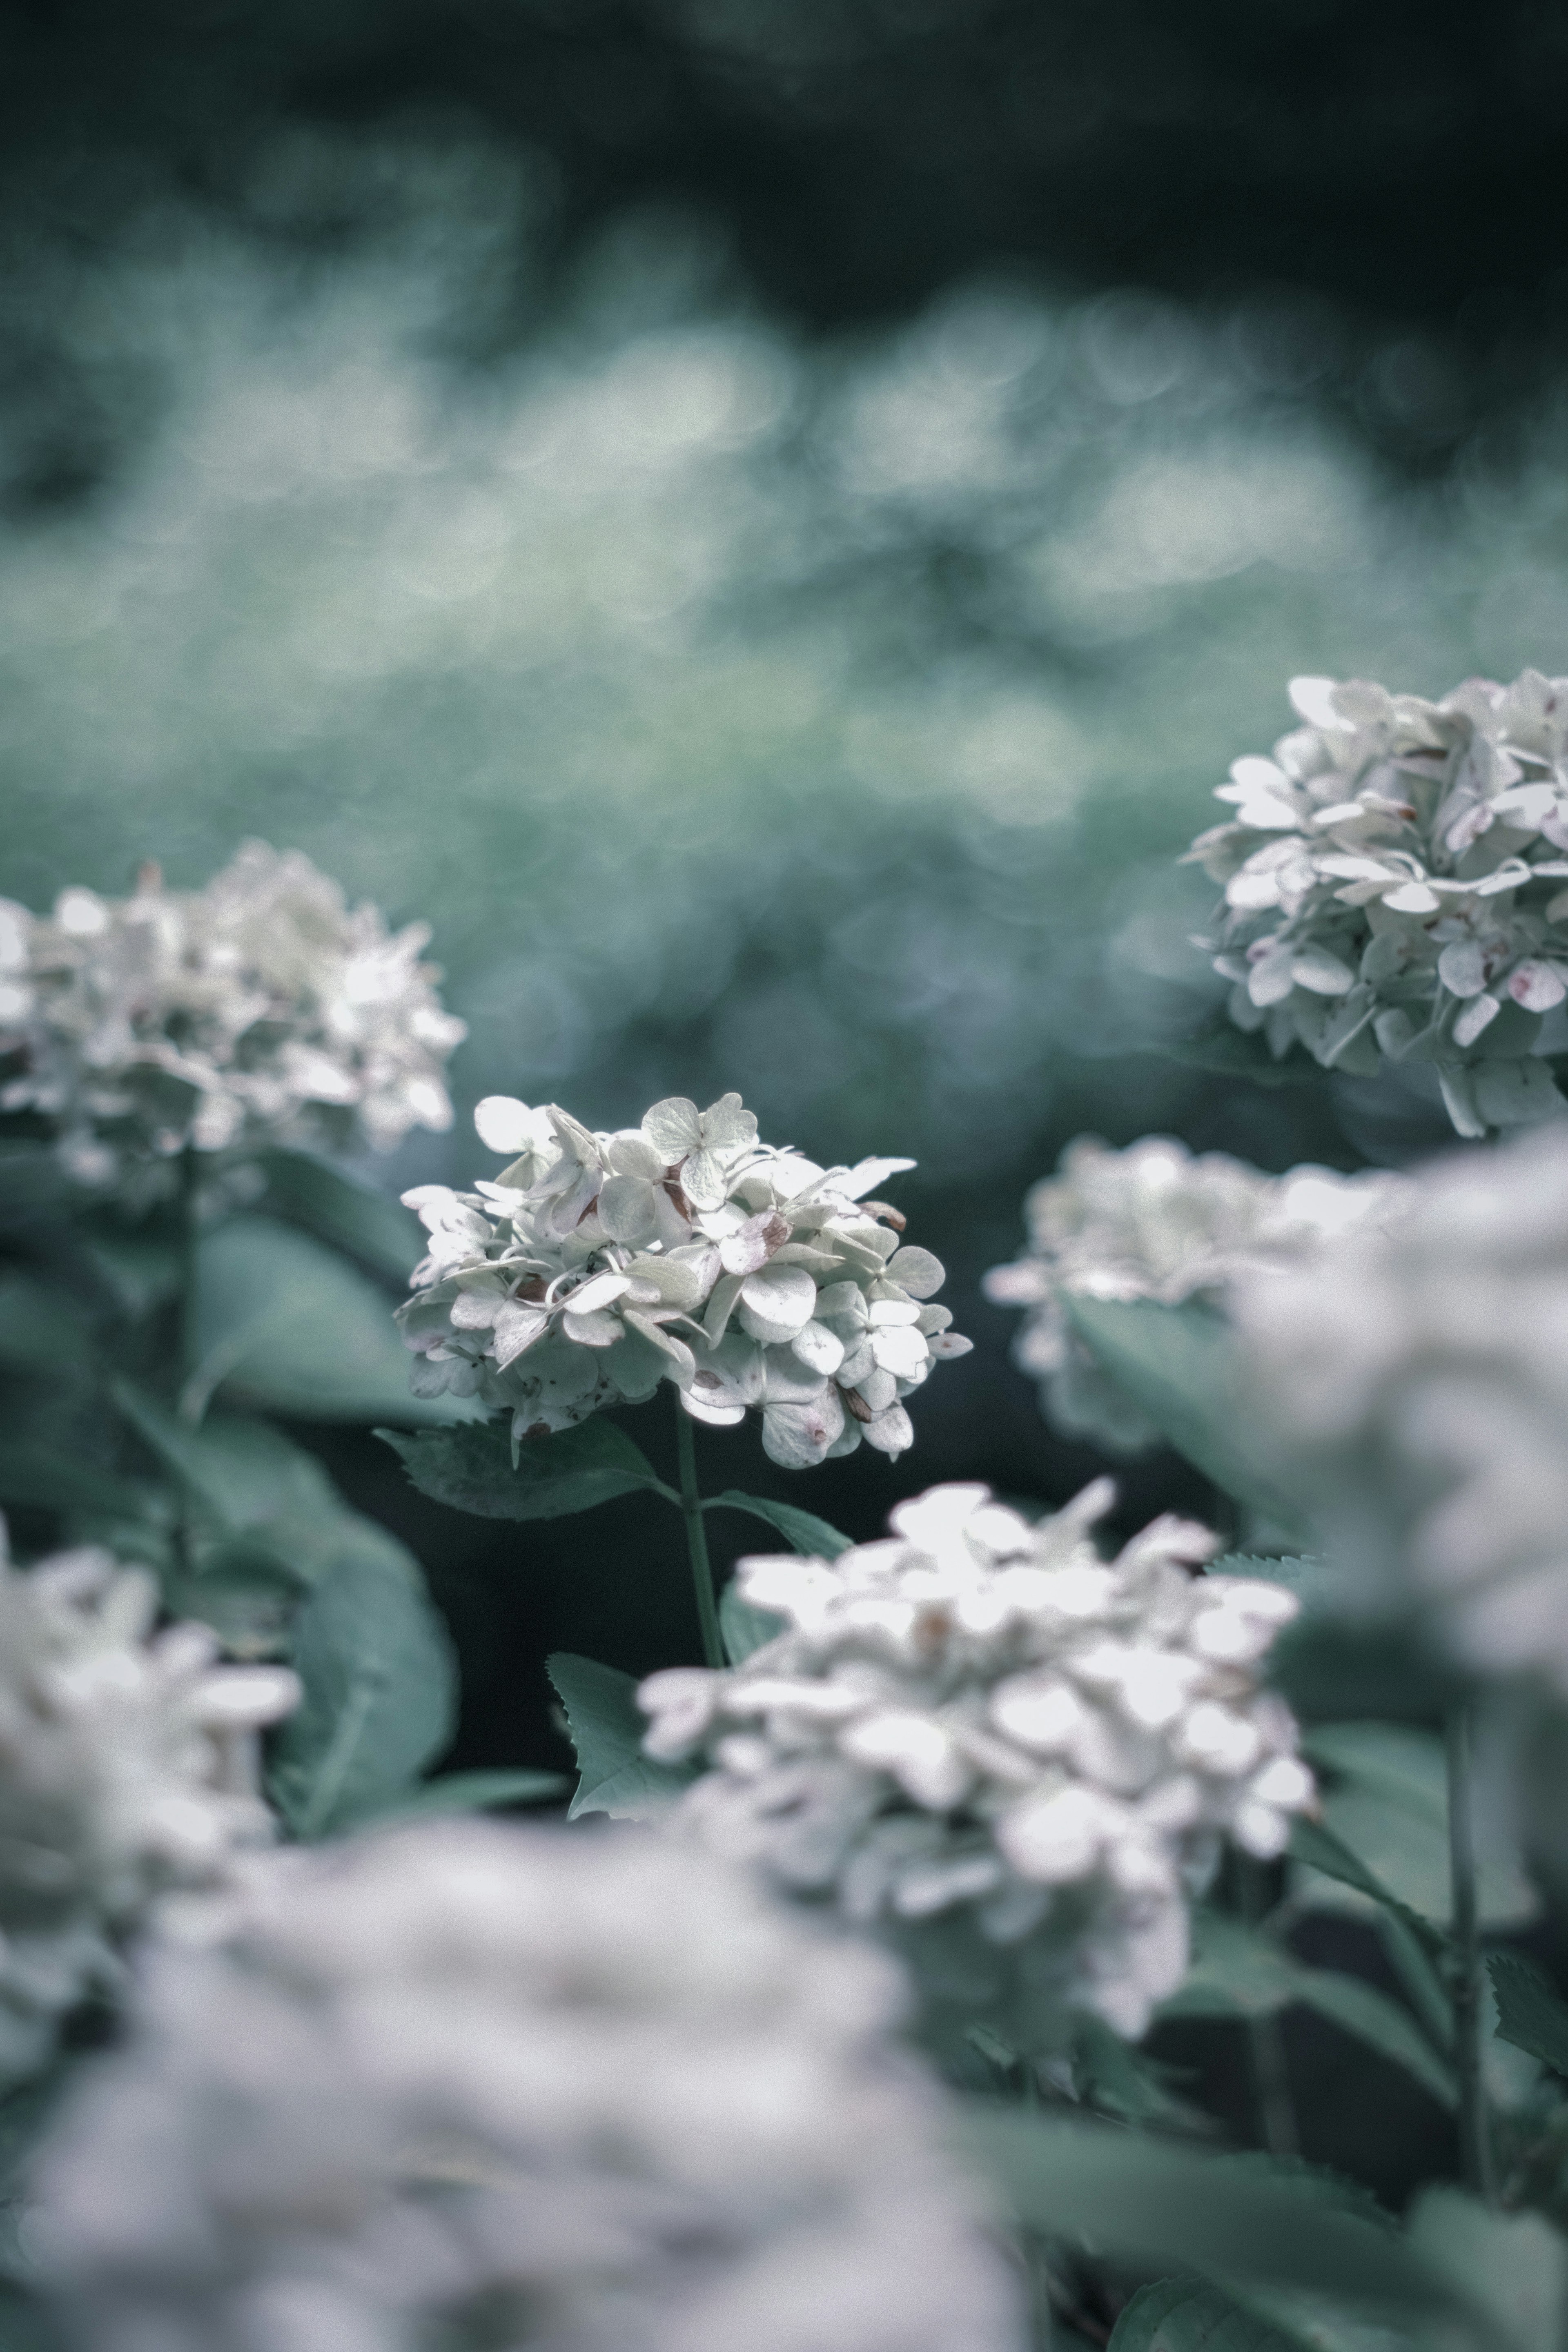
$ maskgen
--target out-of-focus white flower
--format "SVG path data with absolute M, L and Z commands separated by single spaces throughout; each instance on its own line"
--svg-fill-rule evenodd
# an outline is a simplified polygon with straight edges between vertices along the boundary
M 295 1677 L 284 1669 L 217 1665 L 217 1641 L 205 1627 L 182 1623 L 153 1634 L 157 1602 L 152 1580 L 96 1549 L 60 1554 L 23 1573 L 0 1561 L 0 2085 L 47 2062 L 61 2016 L 85 1996 L 117 1981 L 115 1947 L 167 1889 L 204 1885 L 222 1877 L 238 1847 L 267 1840 L 271 1821 L 256 1790 L 255 1731 L 288 1712 L 299 1696 Z
M 1325 1535 L 1344 1606 L 1417 1612 L 1460 1663 L 1483 1673 L 1542 1674 L 1568 1694 L 1568 1133 L 1555 1128 L 1500 1148 L 1437 1163 L 1415 1181 L 1414 1203 L 1389 1234 L 1357 1236 L 1310 1270 L 1238 1286 L 1235 1301 L 1256 1395 L 1277 1426 L 1281 1461 Z
M 1165 1517 L 1103 1562 L 1089 1537 L 1114 1494 L 1105 1479 L 1034 1527 L 978 1486 L 942 1486 L 893 1510 L 891 1538 L 851 1549 L 836 1560 L 754 1557 L 737 1569 L 741 1597 L 785 1619 L 784 1630 L 733 1670 L 670 1669 L 641 1685 L 649 1753 L 664 1759 L 705 1755 L 711 1768 L 685 1795 L 674 1818 L 715 1849 L 893 1935 L 938 2006 L 957 1992 L 991 2000 L 1036 2047 L 1056 2039 L 1074 2005 L 1093 2009 L 1126 2035 L 1142 2032 L 1153 2003 L 1175 1990 L 1187 1964 L 1187 1897 L 1211 1873 L 1223 1832 L 1257 1855 L 1277 1854 L 1312 1790 L 1284 1703 L 1258 1687 L 1257 1664 L 1297 1603 L 1280 1585 L 1196 1572 L 1218 1545 L 1204 1528 Z
M 796 1153 L 758 1144 L 756 1119 L 731 1093 L 701 1112 L 683 1097 L 656 1103 L 636 1130 L 594 1134 L 555 1106 L 540 1111 L 503 1097 L 488 1097 L 477 1117 L 482 1141 L 520 1156 L 472 1194 L 426 1185 L 405 1194 L 432 1237 L 399 1318 L 416 1362 L 416 1393 L 471 1395 L 510 1414 L 514 1439 L 566 1427 L 609 1405 L 644 1401 L 668 1380 L 693 1418 L 725 1427 L 759 1410 L 765 1451 L 784 1466 L 805 1467 L 868 1443 L 894 1455 L 913 1443 L 904 1399 L 927 1378 L 933 1360 L 966 1353 L 971 1343 L 950 1331 L 950 1310 L 931 1301 L 945 1273 L 929 1251 L 900 1244 L 903 1217 L 867 1193 L 912 1161 L 883 1159 L 826 1171 Z
M 49 918 L 0 905 L 0 1053 L 15 1065 L 0 1086 L 0 1108 L 37 1109 L 57 1122 L 63 1161 L 79 1181 L 94 1185 L 142 1179 L 188 1144 L 206 1153 L 265 1142 L 343 1144 L 357 1135 L 376 1150 L 392 1149 L 413 1125 L 440 1129 L 451 1123 L 442 1065 L 466 1028 L 443 1010 L 434 986 L 438 971 L 419 960 L 429 931 L 415 924 L 392 936 L 374 907 L 348 908 L 341 889 L 301 855 L 251 842 L 201 891 L 173 892 L 149 866 L 130 898 L 112 900 L 79 887 L 62 892 Z
M 1240 758 L 1216 796 L 1235 805 L 1235 817 L 1200 836 L 1191 854 L 1225 889 L 1214 940 L 1215 969 L 1232 982 L 1229 1017 L 1244 1031 L 1262 1031 L 1277 1057 L 1300 1044 L 1325 1067 L 1372 1076 L 1384 1059 L 1436 1064 L 1453 1124 L 1467 1137 L 1555 1115 L 1563 1103 L 1539 1054 L 1543 1022 L 1568 996 L 1568 683 L 1528 669 L 1509 687 L 1472 678 L 1435 703 L 1363 682 L 1303 677 L 1291 682 L 1290 698 L 1305 725 L 1278 740 L 1271 758 Z
M 1156 1135 L 1117 1151 L 1093 1137 L 1079 1138 L 1064 1150 L 1058 1173 L 1033 1187 L 1024 1204 L 1030 1242 L 1026 1256 L 986 1275 L 984 1289 L 993 1301 L 1030 1310 L 1015 1344 L 1016 1360 L 1039 1381 L 1042 1412 L 1057 1427 L 1111 1450 L 1131 1453 L 1157 1441 L 1160 1433 L 1133 1401 L 1105 1374 L 1072 1328 L 1062 1301 L 1074 1295 L 1113 1300 L 1153 1299 L 1170 1305 L 1196 1296 L 1215 1303 L 1238 1272 L 1299 1262 L 1346 1233 L 1396 1218 L 1411 1190 L 1406 1179 L 1381 1172 L 1345 1176 L 1310 1164 L 1271 1177 L 1220 1152 L 1194 1156 L 1178 1141 Z
M 1009 2273 L 942 2147 L 938 2095 L 885 2038 L 902 1990 L 880 1954 L 819 1937 L 715 1861 L 638 1832 L 598 1837 L 474 1822 L 429 1826 L 269 1862 L 199 1943 L 163 1939 L 147 1953 L 132 2040 L 84 2093 L 46 2158 L 33 2236 L 85 2352 L 479 2352 L 538 2345 L 563 2352 L 1012 2352 L 1022 2341 Z

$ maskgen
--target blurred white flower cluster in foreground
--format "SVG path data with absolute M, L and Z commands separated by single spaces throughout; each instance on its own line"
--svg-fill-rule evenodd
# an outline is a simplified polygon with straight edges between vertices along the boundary
M 1307 1164 L 1276 1178 L 1218 1151 L 1196 1156 L 1173 1139 L 1151 1135 L 1119 1151 L 1089 1136 L 1067 1147 L 1055 1175 L 1033 1186 L 1024 1204 L 1029 1239 L 1026 1255 L 986 1275 L 985 1294 L 996 1303 L 1029 1309 L 1014 1348 L 1016 1361 L 1039 1381 L 1041 1411 L 1058 1429 L 1121 1453 L 1155 1444 L 1161 1433 L 1103 1369 L 1073 1330 L 1063 1302 L 1075 1294 L 1107 1300 L 1154 1299 L 1168 1306 L 1194 1297 L 1215 1300 L 1241 1272 L 1299 1263 L 1352 1232 L 1396 1219 L 1412 1192 L 1408 1179 L 1375 1171 L 1348 1176 Z
M 894 1509 L 890 1538 L 850 1549 L 837 1560 L 754 1557 L 737 1570 L 742 1599 L 784 1620 L 784 1630 L 731 1672 L 670 1669 L 642 1685 L 649 1752 L 663 1759 L 705 1754 L 713 1768 L 682 1799 L 679 1819 L 723 1854 L 759 1864 L 782 1886 L 830 1898 L 851 1918 L 891 1927 L 944 1920 L 1012 1961 L 1002 2012 L 1027 2037 L 1052 2036 L 1075 2003 L 1135 2036 L 1184 1975 L 1188 1951 L 1186 1897 L 1211 1874 L 1223 1832 L 1258 1856 L 1278 1854 L 1311 1790 L 1288 1708 L 1258 1687 L 1258 1663 L 1298 1604 L 1279 1584 L 1195 1572 L 1218 1547 L 1206 1530 L 1166 1516 L 1105 1562 L 1089 1534 L 1114 1497 L 1104 1479 L 1033 1527 L 979 1485 L 942 1486 Z M 955 1942 L 897 1935 L 928 1988 L 964 1965 Z
M 1556 1115 L 1563 1103 L 1538 1048 L 1568 1047 L 1568 1029 L 1559 1015 L 1555 1042 L 1542 1024 L 1568 1000 L 1568 681 L 1526 670 L 1509 687 L 1472 678 L 1435 703 L 1364 682 L 1297 677 L 1289 692 L 1304 725 L 1276 742 L 1272 758 L 1239 758 L 1216 796 L 1235 805 L 1235 817 L 1200 836 L 1191 853 L 1225 888 L 1215 939 L 1215 968 L 1231 982 L 1230 1018 L 1241 1030 L 1264 1032 L 1277 1057 L 1300 1043 L 1323 1066 L 1370 1076 L 1387 1060 L 1436 1064 L 1453 1125 L 1468 1137 Z
M 418 960 L 429 932 L 418 924 L 392 936 L 374 907 L 348 908 L 342 889 L 302 856 L 251 841 L 202 890 L 172 891 L 155 866 L 143 867 L 132 897 L 110 900 L 83 887 L 63 890 L 47 918 L 0 901 L 0 1108 L 38 1110 L 57 1123 L 63 1164 L 78 1181 L 100 1187 L 134 1181 L 189 1145 L 205 1153 L 266 1142 L 342 1144 L 356 1137 L 378 1150 L 393 1148 L 415 1124 L 440 1130 L 451 1122 L 442 1064 L 467 1030 L 443 1009 L 433 985 L 439 973 Z
M 282 1668 L 219 1666 L 216 1638 L 204 1626 L 179 1623 L 153 1635 L 158 1603 L 153 1580 L 97 1549 L 58 1554 L 24 1574 L 0 1561 L 0 2087 L 47 2062 L 60 2018 L 81 1999 L 117 1981 L 116 1940 L 141 1925 L 160 1894 L 220 1880 L 240 1847 L 267 1841 L 272 1823 L 256 1789 L 256 1730 L 289 1711 L 299 1694 L 294 1675 Z
M 132 2038 L 70 2112 L 46 2168 L 37 2240 L 87 2352 L 488 2352 L 535 2344 L 560 2352 L 1008 2352 L 1022 2340 L 1011 2276 L 942 2149 L 938 2098 L 885 2038 L 901 2003 L 895 1974 L 879 1954 L 821 1937 L 711 1859 L 637 1832 L 589 1838 L 472 1822 L 434 1825 L 268 1863 L 244 1895 L 149 1954 Z
M 901 1400 L 925 1380 L 935 1359 L 968 1351 L 946 1307 L 928 1302 L 946 1277 L 931 1253 L 900 1244 L 903 1215 L 867 1193 L 912 1161 L 880 1159 L 826 1171 L 796 1152 L 758 1144 L 756 1119 L 731 1092 L 702 1112 L 680 1097 L 655 1104 L 636 1129 L 593 1134 L 565 1112 L 489 1097 L 476 1114 L 481 1140 L 515 1157 L 496 1181 L 466 1194 L 430 1185 L 405 1193 L 432 1236 L 399 1320 L 416 1357 L 416 1393 L 471 1395 L 511 1412 L 514 1439 L 575 1424 L 603 1407 L 644 1401 L 668 1380 L 694 1419 L 726 1427 L 760 1407 L 765 1452 L 781 1465 L 802 1468 L 853 1451 L 862 1440 L 892 1455 L 908 1448 L 914 1433 Z
M 1484 1674 L 1537 1673 L 1568 1694 L 1568 1129 L 1558 1125 L 1500 1149 L 1466 1153 L 1422 1173 L 1411 1205 L 1389 1234 L 1352 1236 L 1312 1267 L 1238 1285 L 1234 1302 L 1248 1355 L 1251 1391 L 1272 1414 L 1282 1464 L 1312 1509 L 1326 1539 L 1341 1605 L 1365 1612 L 1408 1611 L 1432 1625 L 1458 1663 Z

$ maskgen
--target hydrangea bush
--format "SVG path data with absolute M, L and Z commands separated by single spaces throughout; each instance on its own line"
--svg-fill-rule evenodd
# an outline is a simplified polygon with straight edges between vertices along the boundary
M 1309 1259 L 1342 1234 L 1395 1217 L 1409 1193 L 1405 1179 L 1376 1171 L 1347 1177 L 1325 1168 L 1302 1165 L 1276 1179 L 1218 1151 L 1194 1156 L 1175 1139 L 1151 1136 L 1118 1152 L 1093 1137 L 1081 1137 L 1065 1150 L 1057 1173 L 1031 1188 L 1024 1204 L 1029 1244 L 1024 1257 L 988 1273 L 984 1288 L 993 1302 L 1028 1310 L 1014 1349 L 1016 1360 L 1039 1381 L 1041 1410 L 1058 1429 L 1119 1453 L 1133 1453 L 1157 1441 L 1159 1426 L 1108 1373 L 1070 1322 L 1066 1303 L 1075 1296 L 1117 1301 L 1148 1298 L 1171 1306 L 1194 1297 L 1216 1304 L 1238 1273 Z
M 1258 1664 L 1297 1603 L 1278 1583 L 1196 1573 L 1218 1547 L 1206 1529 L 1167 1517 L 1104 1561 L 1090 1538 L 1114 1496 L 1106 1480 L 1033 1526 L 978 1485 L 939 1487 L 893 1511 L 891 1537 L 826 1559 L 751 1557 L 736 1571 L 742 1601 L 784 1621 L 784 1630 L 727 1674 L 667 1670 L 642 1685 L 650 1753 L 664 1759 L 700 1754 L 710 1768 L 681 1801 L 679 1819 L 719 1853 L 759 1864 L 778 1885 L 830 1901 L 848 1918 L 890 1928 L 920 1969 L 929 1938 L 897 1932 L 931 1920 L 968 1931 L 935 1940 L 927 1974 L 934 1999 L 950 2006 L 956 1977 L 1032 2048 L 1059 2042 L 1075 2008 L 1087 2007 L 1134 2039 L 1186 1971 L 1188 1899 L 1211 1880 L 1223 1832 L 1252 1853 L 1272 1859 L 1312 1791 L 1288 1707 L 1258 1685 Z
M 78 886 L 64 890 L 47 918 L 0 901 L 0 1108 L 35 1110 L 56 1123 L 62 1162 L 74 1181 L 100 1190 L 150 1181 L 188 1146 L 205 1155 L 268 1143 L 342 1145 L 355 1139 L 386 1151 L 414 1126 L 443 1129 L 452 1119 L 442 1066 L 467 1029 L 439 1003 L 437 970 L 420 961 L 429 929 L 416 923 L 393 936 L 374 907 L 348 908 L 342 891 L 297 850 L 281 855 L 253 840 L 201 890 L 173 891 L 154 865 L 143 867 L 132 896 L 115 900 Z
M 1568 1119 L 1486 1153 L 1455 1158 L 1428 1171 L 1391 1233 L 1357 1234 L 1313 1265 L 1237 1286 L 1237 1310 L 1255 1391 L 1266 1402 L 1281 1464 L 1315 1497 L 1342 1606 L 1372 1616 L 1415 1612 L 1459 1664 L 1484 1675 L 1526 1673 L 1548 1676 L 1568 1699 Z
M 903 1214 L 868 1194 L 912 1161 L 883 1159 L 825 1170 L 795 1151 L 759 1144 L 756 1120 L 732 1092 L 702 1112 L 679 1097 L 653 1105 L 635 1129 L 594 1134 L 563 1110 L 489 1097 L 476 1116 L 481 1139 L 511 1163 L 470 1194 L 426 1185 L 405 1194 L 432 1237 L 400 1321 L 416 1360 L 417 1394 L 476 1396 L 487 1408 L 509 1411 L 514 1440 L 565 1429 L 612 1405 L 643 1402 L 668 1381 L 692 1419 L 723 1428 L 759 1410 L 764 1451 L 781 1465 L 801 1469 L 868 1444 L 896 1456 L 914 1441 L 904 1402 L 940 1360 L 966 1352 L 971 1343 L 951 1331 L 952 1311 L 932 1300 L 945 1272 L 931 1252 L 901 1243 Z
M 1052 1421 L 1116 1454 L 1163 1440 L 1185 1458 L 1203 1518 L 1121 1509 L 1111 1484 L 1000 1496 L 975 1481 L 907 1491 L 881 1539 L 854 1541 L 795 1500 L 700 1488 L 695 1438 L 756 1419 L 792 1493 L 863 1441 L 899 1464 L 932 1362 L 959 1356 L 939 1264 L 884 1194 L 910 1160 L 827 1166 L 763 1140 L 740 1096 L 665 1099 L 619 1130 L 492 1095 L 476 1114 L 493 1174 L 405 1196 L 426 1230 L 331 1158 L 447 1118 L 442 1062 L 462 1030 L 436 1000 L 419 926 L 393 937 L 304 861 L 250 845 L 201 893 L 65 891 L 50 919 L 1 909 L 0 1487 L 33 1565 L 0 1570 L 0 2342 L 43 2352 L 1168 2352 L 1222 2341 L 1245 2352 L 1568 2352 L 1568 2006 L 1546 1979 L 1568 1884 L 1560 1790 L 1568 1763 L 1568 1129 L 1551 1060 L 1568 1037 L 1568 829 L 1558 688 L 1531 675 L 1428 702 L 1298 680 L 1303 729 L 1234 772 L 1235 819 L 1199 845 L 1227 897 L 1213 948 L 1232 987 L 1227 1067 L 1430 1066 L 1467 1147 L 1435 1169 L 1263 1171 L 1156 1135 L 1121 1150 L 1081 1138 L 1027 1198 L 1026 1248 L 986 1288 L 1027 1314 L 1016 1352 Z M 426 1496 L 520 1523 L 638 1496 L 683 1515 L 697 1619 L 643 1677 L 563 1653 L 547 1662 L 578 1773 L 441 1770 L 458 1728 L 458 1659 L 411 1552 L 336 1494 L 316 1449 L 268 1416 L 377 1423 Z M 1297 2163 L 1320 2109 L 1280 2013 L 1303 2006 L 1363 2050 L 1340 2105 L 1402 2092 L 1458 2116 L 1458 2164 L 1398 2221 L 1359 2185 Z M 713 1573 L 713 1511 L 746 1511 L 785 1545 Z M 622 1420 L 667 1386 L 679 1483 L 668 1483 Z M 448 1818 L 570 1798 L 549 1831 Z M 1173 2032 L 1196 2018 L 1245 2063 L 1197 2064 Z M 1363 1947 L 1300 1933 L 1326 1907 L 1352 1912 Z M 1530 1953 L 1506 1945 L 1540 1892 L 1547 1910 Z M 1501 1147 L 1482 1130 L 1552 1121 Z
M 1260 1034 L 1277 1059 L 1302 1048 L 1324 1068 L 1373 1076 L 1387 1062 L 1433 1065 L 1456 1129 L 1468 1137 L 1559 1115 L 1563 1105 L 1544 1055 L 1568 1047 L 1560 1009 L 1568 996 L 1568 682 L 1527 670 L 1508 687 L 1473 678 L 1435 702 L 1365 682 L 1300 677 L 1289 688 L 1301 725 L 1277 741 L 1271 755 L 1238 758 L 1218 795 L 1235 814 L 1200 837 L 1191 854 L 1224 888 L 1211 946 L 1216 970 L 1230 982 L 1229 1018 L 1240 1030 Z
M 473 1823 L 426 1826 L 256 1873 L 242 1895 L 151 1956 L 128 2042 L 68 2116 L 47 2163 L 38 2232 L 79 2344 L 90 2352 L 143 2352 L 153 2345 L 268 2352 L 542 2347 L 573 2352 L 1015 2352 L 1022 2341 L 1016 2283 L 943 2140 L 936 2092 L 889 2043 L 903 1997 L 894 1970 L 862 1946 L 821 1939 L 713 1861 L 633 1832 L 603 1840 Z
M 90 1996 L 110 1994 L 121 1974 L 118 1950 L 168 1891 L 221 1883 L 243 1850 L 271 1838 L 273 1819 L 261 1799 L 256 1747 L 258 1729 L 289 1712 L 300 1694 L 295 1675 L 277 1666 L 226 1666 L 207 1627 L 186 1623 L 156 1630 L 157 1593 L 152 1580 L 99 1550 L 84 1549 L 50 1558 L 24 1573 L 0 1560 L 0 2086 L 7 2086 L 48 2063 L 62 2019 Z

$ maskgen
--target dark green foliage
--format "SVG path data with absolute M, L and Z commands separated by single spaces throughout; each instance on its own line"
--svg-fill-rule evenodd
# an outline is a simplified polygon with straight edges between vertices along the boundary
M 1170 1307 L 1152 1300 L 1111 1301 L 1070 1295 L 1063 1300 L 1068 1319 L 1104 1372 L 1144 1412 L 1173 1446 L 1231 1496 L 1306 1542 L 1311 1538 L 1297 1503 L 1279 1486 L 1268 1472 L 1268 1455 L 1243 1395 L 1232 1330 L 1220 1316 L 1197 1301 Z
M 1528 1960 L 1510 1953 L 1493 1953 L 1487 1963 L 1498 2011 L 1497 2036 L 1529 2053 L 1560 2075 L 1568 2076 L 1568 2008 Z
M 189 1369 L 183 1389 L 183 1408 L 196 1418 L 219 1390 L 268 1410 L 308 1420 L 429 1422 L 467 1418 L 468 1410 L 447 1400 L 423 1402 L 410 1395 L 407 1356 L 390 1316 L 388 1297 L 332 1249 L 296 1228 L 262 1215 L 231 1217 L 203 1238 L 198 1247 Z
M 657 1487 L 661 1484 L 639 1448 L 616 1424 L 601 1415 L 564 1431 L 523 1441 L 513 1454 L 504 1422 L 477 1423 L 446 1433 L 409 1437 L 386 1429 L 377 1433 L 401 1457 L 414 1486 L 433 1500 L 486 1517 L 527 1520 L 569 1516 L 637 1490 Z
M 694 1776 L 694 1769 L 658 1762 L 642 1755 L 642 1740 L 647 1723 L 636 1701 L 636 1678 L 594 1661 L 557 1652 L 546 1663 L 563 1707 L 579 1769 L 578 1786 L 568 1812 L 569 1821 L 597 1811 L 617 1818 L 642 1819 L 667 1804 Z
M 779 1532 L 794 1552 L 832 1560 L 848 1547 L 850 1539 L 815 1514 L 792 1504 L 749 1496 L 730 1488 L 705 1502 L 704 1509 L 727 1508 L 747 1513 L 763 1521 Z
M 276 1734 L 269 1791 L 296 1837 L 319 1839 L 383 1813 L 410 1795 L 426 1766 L 447 1745 L 455 1726 L 458 1691 L 455 1663 L 445 1628 L 429 1602 L 417 1565 L 396 1541 L 366 1521 L 346 1530 L 340 1549 L 299 1612 L 292 1631 L 291 1659 L 305 1686 L 301 1705 Z
M 1192 2279 L 1162 2281 L 1140 2289 L 1121 2313 L 1110 2341 L 1109 2352 L 1293 2352 L 1292 2339 L 1237 2306 L 1225 2294 Z
M 414 1214 L 384 1192 L 352 1177 L 324 1160 L 301 1152 L 276 1150 L 261 1154 L 259 1165 L 267 1179 L 268 1206 L 338 1250 L 342 1250 L 403 1288 L 424 1251 L 422 1232 Z

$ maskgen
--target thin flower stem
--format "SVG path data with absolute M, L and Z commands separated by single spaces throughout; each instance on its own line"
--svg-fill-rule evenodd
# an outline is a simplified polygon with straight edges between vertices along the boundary
M 1491 2156 L 1483 2074 L 1481 2039 L 1481 1993 L 1478 1889 L 1471 1799 L 1472 1724 L 1468 1705 L 1459 1704 L 1449 1716 L 1447 1738 L 1448 1822 L 1452 1895 L 1454 2039 L 1459 2093 L 1459 2133 L 1462 2178 L 1470 2193 L 1489 2201 L 1492 2195 Z
M 1275 2156 L 1297 2156 L 1301 2151 L 1284 2039 L 1277 2013 L 1265 2013 L 1247 2020 L 1247 2034 L 1259 2127 L 1265 2147 Z M 1251 1856 L 1240 1855 L 1238 1859 L 1242 1911 L 1249 1926 L 1259 1927 L 1268 1910 L 1268 1891 L 1260 1865 Z
M 187 1142 L 179 1157 L 176 1245 L 178 1270 L 175 1347 L 175 1398 L 182 1401 L 195 1362 L 199 1164 L 195 1148 Z M 187 1577 L 192 1571 L 192 1512 L 189 1490 L 180 1481 L 174 1532 L 174 1551 L 180 1570 Z
M 722 1669 L 725 1659 L 696 1472 L 693 1422 L 676 1395 L 676 1410 L 680 1488 L 679 1503 L 685 1523 L 691 1571 L 706 1664 L 711 1668 Z

